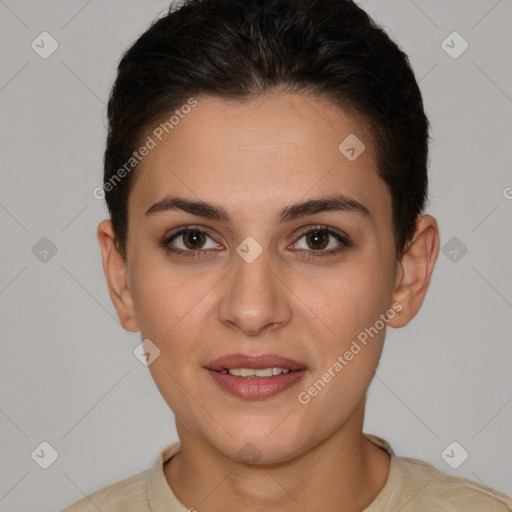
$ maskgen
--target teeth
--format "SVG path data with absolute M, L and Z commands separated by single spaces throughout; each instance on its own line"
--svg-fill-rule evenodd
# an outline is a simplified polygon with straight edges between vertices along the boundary
M 265 369 L 257 369 L 254 371 L 254 375 L 257 377 L 268 377 L 273 376 L 273 368 L 269 368 Z
M 245 377 L 251 378 L 256 377 L 256 378 L 276 376 L 283 373 L 287 373 L 291 370 L 277 367 L 271 368 L 257 369 L 239 368 L 235 368 L 226 370 L 222 370 L 222 373 L 228 373 L 235 376 Z

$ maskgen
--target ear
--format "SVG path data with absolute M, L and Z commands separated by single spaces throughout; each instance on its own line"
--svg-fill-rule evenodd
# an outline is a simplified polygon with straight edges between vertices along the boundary
M 103 220 L 99 225 L 97 231 L 97 235 L 102 254 L 103 267 L 111 299 L 116 309 L 120 321 L 123 327 L 128 331 L 135 332 L 139 330 L 136 317 L 132 293 L 128 276 L 127 264 L 117 247 L 115 234 L 111 220 Z
M 417 218 L 415 234 L 405 250 L 402 258 L 398 264 L 397 275 L 393 297 L 393 303 L 398 303 L 403 307 L 398 312 L 388 323 L 391 327 L 402 327 L 411 321 L 419 310 L 426 295 L 434 267 L 439 251 L 439 231 L 437 222 L 431 215 L 425 215 Z

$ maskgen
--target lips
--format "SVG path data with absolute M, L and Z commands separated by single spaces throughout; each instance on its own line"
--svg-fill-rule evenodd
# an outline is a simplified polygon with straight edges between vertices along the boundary
M 205 367 L 206 372 L 210 375 L 217 386 L 222 390 L 236 397 L 251 400 L 260 400 L 272 397 L 294 386 L 305 376 L 307 369 L 303 363 L 276 355 L 270 354 L 255 356 L 240 354 L 232 354 L 223 356 L 208 363 Z M 280 368 L 287 372 L 265 377 L 244 377 L 226 373 L 227 370 L 238 369 L 259 370 L 257 369 Z
M 256 356 L 241 354 L 230 354 L 214 360 L 205 365 L 205 368 L 212 370 L 219 371 L 235 368 L 262 369 L 265 368 L 277 367 L 290 370 L 297 370 L 306 369 L 306 365 L 300 362 L 273 354 L 268 354 Z

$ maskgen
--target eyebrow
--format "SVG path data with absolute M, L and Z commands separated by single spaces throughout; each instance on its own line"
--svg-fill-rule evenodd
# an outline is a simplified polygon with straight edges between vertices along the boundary
M 371 219 L 371 214 L 368 208 L 356 200 L 343 195 L 338 194 L 309 200 L 291 205 L 284 208 L 280 214 L 280 223 L 289 222 L 296 219 L 318 213 L 332 211 L 344 211 L 357 213 L 367 218 Z M 231 217 L 227 210 L 220 206 L 208 202 L 191 200 L 186 198 L 175 196 L 168 196 L 155 203 L 145 212 L 145 216 L 151 216 L 157 213 L 162 212 L 180 210 L 187 212 L 194 215 L 226 223 L 231 223 Z

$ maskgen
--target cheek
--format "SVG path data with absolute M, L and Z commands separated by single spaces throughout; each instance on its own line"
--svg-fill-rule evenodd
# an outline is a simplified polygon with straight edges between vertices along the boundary
M 385 334 L 385 323 L 378 320 L 380 312 L 375 316 L 367 312 L 359 313 L 356 307 L 343 312 L 344 318 L 337 323 L 337 338 L 330 337 L 333 341 L 321 345 L 319 363 L 313 370 L 311 375 L 300 388 L 297 400 L 306 415 L 313 418 L 323 417 L 322 424 L 308 424 L 318 435 L 323 433 L 327 435 L 330 431 L 346 421 L 363 398 L 373 378 L 381 356 Z
M 342 266 L 331 274 L 316 286 L 314 295 L 309 291 L 309 302 L 311 310 L 317 313 L 318 318 L 325 327 L 327 346 L 338 349 L 354 338 L 362 331 L 375 323 L 381 313 L 385 312 L 388 308 L 392 290 L 386 277 L 384 270 L 378 267 L 378 262 L 369 260 L 367 264 L 362 258 L 358 261 L 354 260 L 350 265 Z M 311 282 L 308 282 L 311 290 Z
M 201 301 L 201 285 L 192 277 L 188 279 L 177 270 L 155 259 L 147 258 L 137 269 L 136 274 L 137 278 L 133 286 L 134 305 L 138 320 L 141 336 L 163 343 L 186 318 L 189 311 Z
M 180 404 L 183 400 L 183 389 L 180 385 L 195 383 L 200 365 L 198 355 L 202 353 L 201 345 L 205 340 L 205 331 L 208 332 L 207 321 L 213 316 L 209 312 L 209 294 L 217 280 L 211 275 L 198 276 L 188 275 L 178 269 L 154 261 L 138 268 L 136 285 L 134 292 L 134 301 L 142 339 L 149 339 L 160 349 L 160 355 L 149 367 L 153 378 L 165 399 L 176 403 L 168 402 L 171 407 L 180 409 Z
M 384 269 L 378 267 L 379 262 L 374 258 L 360 258 L 333 273 L 323 286 L 319 286 L 311 307 L 321 319 L 311 344 L 315 346 L 316 361 L 309 379 L 301 388 L 302 398 L 299 403 L 311 412 L 315 411 L 319 414 L 326 410 L 331 411 L 330 418 L 322 428 L 329 429 L 333 424 L 346 418 L 363 396 L 373 377 L 381 356 L 386 325 L 379 317 L 389 310 L 390 290 Z M 315 320 L 315 316 L 311 316 L 311 321 Z

